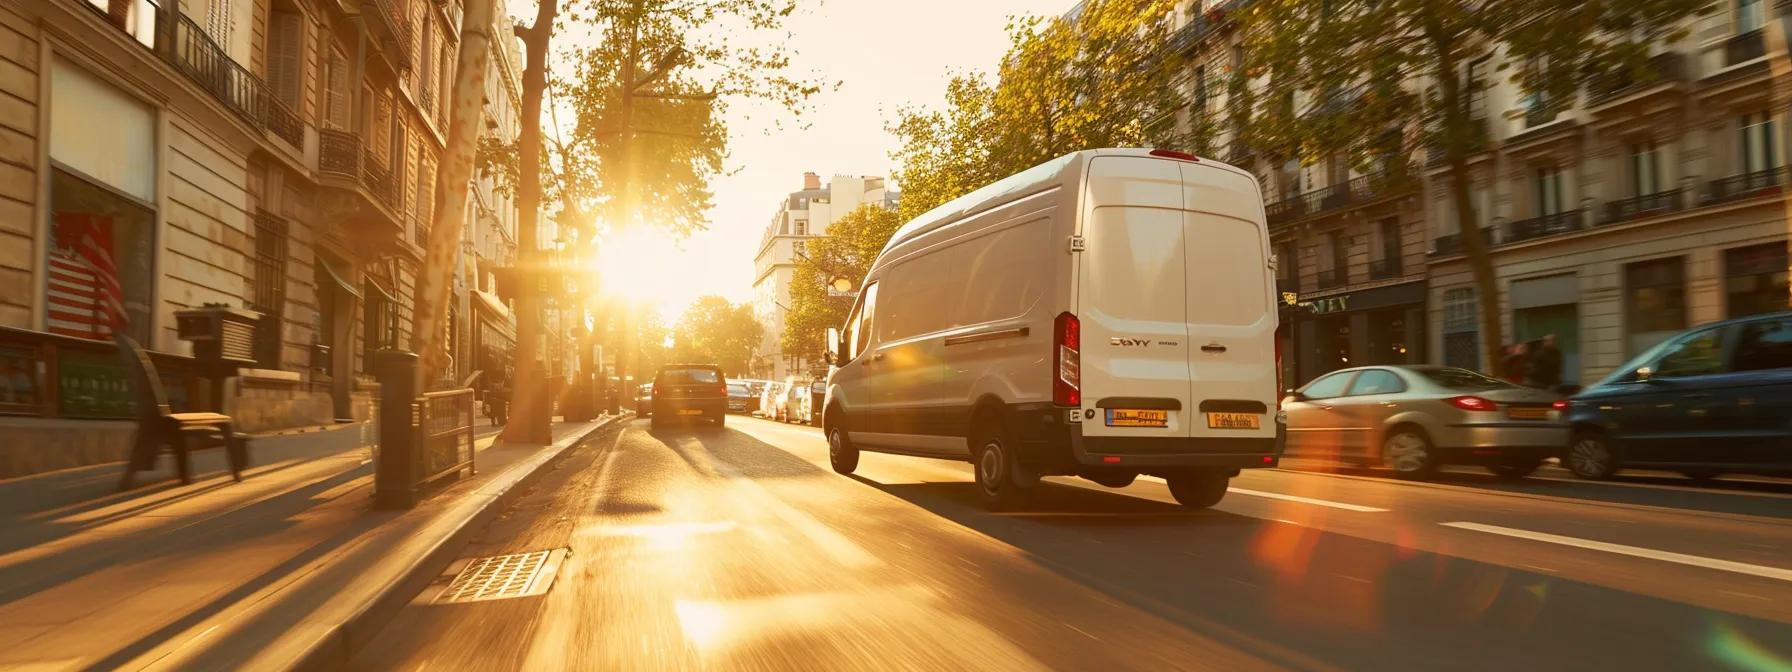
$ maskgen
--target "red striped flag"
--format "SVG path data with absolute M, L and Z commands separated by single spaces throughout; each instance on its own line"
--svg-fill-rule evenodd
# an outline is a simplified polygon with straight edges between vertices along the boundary
M 86 338 L 105 339 L 127 327 L 129 319 L 123 304 L 123 291 L 112 255 L 112 222 L 110 217 L 85 213 L 56 213 L 52 235 L 52 248 L 49 255 L 48 308 L 48 327 L 50 332 Z

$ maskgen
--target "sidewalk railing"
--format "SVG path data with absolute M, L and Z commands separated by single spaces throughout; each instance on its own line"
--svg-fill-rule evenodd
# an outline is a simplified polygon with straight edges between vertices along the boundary
M 476 472 L 474 441 L 474 391 L 470 388 L 427 393 L 416 400 L 414 413 L 416 434 L 417 458 L 420 462 L 421 483 L 426 484 L 464 472 L 470 475 Z

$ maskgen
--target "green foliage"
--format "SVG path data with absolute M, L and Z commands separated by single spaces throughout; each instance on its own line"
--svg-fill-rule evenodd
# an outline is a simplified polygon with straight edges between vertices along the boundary
M 745 304 L 735 305 L 720 296 L 702 296 L 691 305 L 679 321 L 674 331 L 674 343 L 670 357 L 681 362 L 718 364 L 731 377 L 744 375 L 749 369 L 751 358 L 762 338 L 762 327 L 755 318 L 750 305 Z M 643 361 L 647 344 L 643 343 Z
M 710 180 L 722 172 L 729 130 L 722 120 L 730 99 L 746 97 L 769 101 L 799 116 L 808 98 L 824 88 L 819 82 L 793 75 L 781 32 L 797 0 L 583 0 L 568 8 L 569 20 L 592 24 L 597 37 L 571 55 L 573 73 L 554 82 L 555 101 L 570 108 L 577 124 L 563 145 L 556 142 L 554 157 L 563 205 L 600 214 L 612 226 L 643 224 L 665 227 L 681 235 L 701 229 L 712 200 Z
M 1088 0 L 1075 18 L 1021 18 L 1009 25 L 1010 47 L 1001 61 L 994 84 L 975 74 L 958 75 L 948 84 L 945 110 L 901 107 L 888 128 L 901 143 L 892 156 L 901 166 L 896 175 L 903 190 L 901 214 L 905 220 L 993 181 L 1070 152 L 1099 147 L 1148 146 L 1191 148 L 1195 138 L 1179 133 L 1170 121 L 1182 102 L 1179 63 L 1164 56 L 1171 0 Z
M 781 353 L 815 362 L 823 357 L 826 328 L 841 326 L 853 302 L 851 296 L 831 296 L 827 288 L 834 277 L 844 277 L 851 280 L 856 288 L 867 274 L 876 257 L 903 221 L 897 211 L 874 204 L 865 204 L 829 225 L 826 235 L 808 240 L 806 252 L 798 258 L 790 289 L 791 302 L 780 338 Z

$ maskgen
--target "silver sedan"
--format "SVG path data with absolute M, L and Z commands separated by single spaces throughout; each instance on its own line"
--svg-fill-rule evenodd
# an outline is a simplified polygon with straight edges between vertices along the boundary
M 1287 415 L 1287 455 L 1324 458 L 1365 465 L 1384 465 L 1403 478 L 1427 478 L 1442 464 L 1457 463 L 1483 464 L 1501 477 L 1520 478 L 1534 471 L 1546 457 L 1557 454 L 1568 440 L 1569 428 L 1564 419 L 1565 401 L 1553 392 L 1523 387 L 1458 368 L 1435 366 L 1380 366 L 1346 369 L 1327 374 L 1290 393 L 1282 403 Z

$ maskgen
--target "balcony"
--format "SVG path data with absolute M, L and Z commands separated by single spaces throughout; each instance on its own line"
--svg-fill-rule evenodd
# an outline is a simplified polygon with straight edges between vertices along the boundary
M 1459 234 L 1447 234 L 1436 236 L 1433 240 L 1433 248 L 1428 255 L 1432 257 L 1441 257 L 1459 255 L 1464 253 L 1463 245 Z M 1495 243 L 1494 227 L 1484 227 L 1481 229 L 1485 246 L 1492 247 Z
M 1674 189 L 1611 202 L 1607 204 L 1603 224 L 1613 224 L 1681 210 L 1683 206 L 1685 189 Z
M 1724 67 L 1730 67 L 1762 58 L 1766 55 L 1766 48 L 1763 29 L 1758 29 L 1751 31 L 1734 35 L 1724 42 Z
M 357 216 L 378 220 L 389 227 L 388 232 L 395 233 L 402 230 L 402 224 L 394 209 L 394 205 L 400 202 L 393 173 L 376 160 L 371 149 L 365 146 L 358 134 L 334 129 L 320 129 L 319 134 L 318 177 L 322 186 L 349 193 L 346 207 L 336 208 Z
M 1185 54 L 1193 50 L 1210 34 L 1230 23 L 1233 13 L 1251 4 L 1252 0 L 1231 0 L 1211 8 L 1206 12 L 1195 16 L 1184 26 L 1171 35 L 1164 45 L 1167 53 L 1175 55 Z
M 1509 233 L 1503 242 L 1511 243 L 1537 239 L 1586 229 L 1586 210 L 1576 209 L 1512 222 L 1509 226 Z
M 405 0 L 362 0 L 362 10 L 367 24 L 380 44 L 380 51 L 392 66 L 394 71 L 407 71 L 412 67 L 410 50 L 412 28 L 409 17 L 404 12 Z
M 1413 186 L 1412 182 L 1394 177 L 1384 170 L 1355 178 L 1347 182 L 1297 195 L 1269 205 L 1266 209 L 1266 218 L 1269 225 L 1273 227 L 1309 217 L 1340 210 L 1368 203 L 1380 198 L 1405 192 Z
M 1329 269 L 1323 269 L 1319 271 L 1317 281 L 1317 287 L 1320 291 L 1344 286 L 1348 281 L 1347 267 L 1336 267 Z
M 1372 260 L 1369 267 L 1369 275 L 1371 280 L 1382 280 L 1400 277 L 1404 274 L 1402 262 L 1400 256 L 1387 256 L 1383 258 Z
M 1632 94 L 1665 84 L 1677 84 L 1684 79 L 1684 56 L 1678 52 L 1667 52 L 1651 58 L 1645 62 L 1640 69 L 1618 71 L 1595 79 L 1586 86 L 1587 103 L 1590 109 L 1596 109 Z
M 1712 181 L 1710 185 L 1709 193 L 1702 204 L 1711 205 L 1737 201 L 1762 196 L 1782 194 L 1785 178 L 1786 167 L 1778 167 L 1770 169 L 1746 173 Z
M 1469 148 L 1470 154 L 1477 154 L 1487 149 L 1488 132 L 1487 119 L 1483 118 L 1471 118 L 1470 122 L 1472 126 Z M 1445 165 L 1448 159 L 1443 143 L 1439 140 L 1435 140 L 1425 145 L 1426 165 L 1433 168 Z

